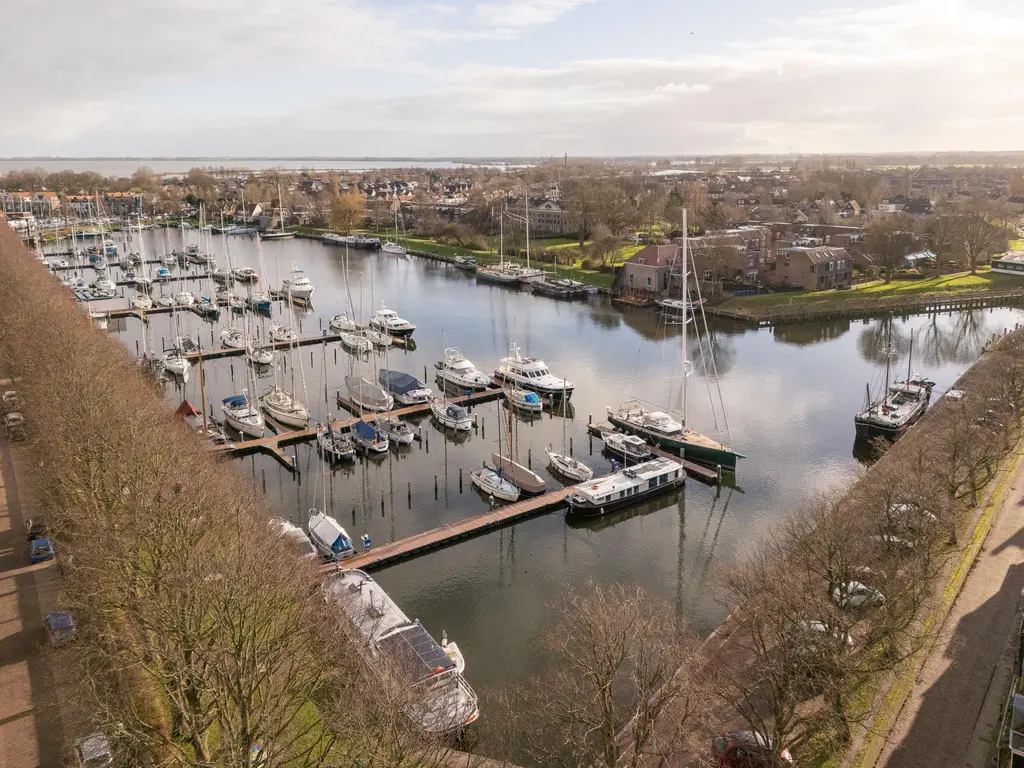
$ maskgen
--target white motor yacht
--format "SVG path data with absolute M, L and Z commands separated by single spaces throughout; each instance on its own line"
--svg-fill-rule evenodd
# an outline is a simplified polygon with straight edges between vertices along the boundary
M 253 405 L 247 393 L 243 393 L 226 398 L 222 402 L 222 412 L 227 423 L 242 434 L 257 438 L 263 437 L 265 430 L 265 420 L 259 409 Z
M 552 375 L 542 359 L 521 356 L 519 346 L 511 345 L 508 357 L 501 359 L 494 373 L 495 380 L 502 384 L 509 384 L 536 392 L 540 395 L 555 401 L 568 400 L 574 391 L 574 382 Z
M 470 390 L 475 391 L 482 391 L 490 385 L 490 381 L 486 375 L 479 371 L 471 361 L 463 355 L 457 347 L 450 347 L 444 350 L 444 358 L 434 366 L 438 369 L 438 375 L 443 381 L 458 387 L 460 391 Z
M 282 285 L 281 292 L 286 295 L 290 294 L 294 298 L 309 299 L 314 291 L 314 286 L 302 269 L 293 263 L 293 267 L 289 277 L 283 280 Z
M 391 337 L 407 337 L 412 335 L 417 327 L 399 316 L 394 310 L 387 309 L 382 300 L 381 308 L 376 311 L 369 321 L 370 327 Z
M 99 276 L 93 283 L 93 287 L 98 293 L 109 294 L 114 294 L 116 291 L 116 285 L 113 280 L 106 276 Z
M 308 409 L 290 393 L 279 387 L 275 386 L 259 398 L 261 408 L 277 422 L 298 429 L 304 429 L 308 426 L 309 416 Z
M 231 273 L 232 276 L 236 281 L 246 283 L 254 283 L 258 281 L 258 276 L 254 268 L 242 266 L 233 269 Z
M 653 454 L 648 443 L 639 436 L 610 431 L 605 431 L 601 436 L 607 450 L 611 453 L 621 458 L 628 463 L 634 464 L 651 458 Z

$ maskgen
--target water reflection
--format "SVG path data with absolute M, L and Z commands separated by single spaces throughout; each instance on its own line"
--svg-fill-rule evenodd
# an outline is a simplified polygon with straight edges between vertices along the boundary
M 774 326 L 772 332 L 775 338 L 782 343 L 803 346 L 811 345 L 840 338 L 848 332 L 851 324 L 851 320 L 837 319 L 830 319 L 817 322 L 802 324 L 785 324 Z

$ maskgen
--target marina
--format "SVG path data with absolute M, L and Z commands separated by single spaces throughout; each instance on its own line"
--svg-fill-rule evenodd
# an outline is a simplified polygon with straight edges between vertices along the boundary
M 819 322 L 763 328 L 709 317 L 709 331 L 690 327 L 689 424 L 707 436 L 715 435 L 715 415 L 702 396 L 714 356 L 733 437 L 729 444 L 745 456 L 720 484 L 716 469 L 683 459 L 688 476 L 699 480 L 593 519 L 563 514 L 572 482 L 550 471 L 547 449 L 573 456 L 604 478 L 624 463 L 601 440 L 609 410 L 635 399 L 648 404 L 649 411 L 679 413 L 681 328 L 650 309 L 618 306 L 602 295 L 565 303 L 532 294 L 529 288 L 478 283 L 473 274 L 443 261 L 352 250 L 348 254 L 352 305 L 346 299 L 345 249 L 298 238 L 262 243 L 266 274 L 256 287 L 278 286 L 296 263 L 317 287 L 311 305 L 292 304 L 294 323 L 283 300 L 271 299 L 270 314 L 222 312 L 220 319 L 202 319 L 193 311 L 175 313 L 184 334 L 201 339 L 206 404 L 217 404 L 245 388 L 242 349 L 221 353 L 218 336 L 233 323 L 266 340 L 273 322 L 289 323 L 298 337 L 293 356 L 286 341 L 273 346 L 280 379 L 301 365 L 305 383 L 294 390 L 310 412 L 307 429 L 277 428 L 269 417 L 265 436 L 213 449 L 247 474 L 285 521 L 304 525 L 323 460 L 317 439 L 317 423 L 350 428 L 359 415 L 343 413 L 336 399 L 347 375 L 361 375 L 375 382 L 381 370 L 402 372 L 457 406 L 470 387 L 443 386 L 437 366 L 451 346 L 488 381 L 514 338 L 523 350 L 575 385 L 569 402 L 547 402 L 538 414 L 513 410 L 511 435 L 520 463 L 547 481 L 547 493 L 493 506 L 471 482 L 470 472 L 496 452 L 499 423 L 507 446 L 508 407 L 500 389 L 484 389 L 469 404 L 479 427 L 457 432 L 438 423 L 427 403 L 386 412 L 409 424 L 419 438 L 381 453 L 332 460 L 327 469 L 328 507 L 359 548 L 363 534 L 373 543 L 345 563 L 368 568 L 406 614 L 452 633 L 471 662 L 469 679 L 481 696 L 480 738 L 488 740 L 489 687 L 523 679 L 539 669 L 529 646 L 551 624 L 551 603 L 569 587 L 628 580 L 667 600 L 703 634 L 715 629 L 724 613 L 711 588 L 714 572 L 741 557 L 781 511 L 859 472 L 862 458 L 851 417 L 864 401 L 864 384 L 883 370 L 886 332 L 904 373 L 911 331 L 915 332 L 914 364 L 936 382 L 937 396 L 971 363 L 991 336 L 1018 321 L 1017 309 L 990 309 L 919 316 Z M 125 287 L 125 297 L 89 303 L 110 319 L 109 332 L 134 354 L 176 337 L 169 307 L 147 312 L 126 308 L 133 289 Z M 347 349 L 329 322 L 343 312 L 363 328 L 381 301 L 415 326 L 414 345 L 380 347 L 358 354 Z M 192 352 L 190 377 L 165 384 L 168 407 L 200 402 L 198 354 Z M 260 268 L 255 241 L 232 239 L 232 265 Z M 262 395 L 274 382 L 274 366 L 256 370 L 254 398 Z M 680 458 L 670 449 L 651 447 L 653 455 Z

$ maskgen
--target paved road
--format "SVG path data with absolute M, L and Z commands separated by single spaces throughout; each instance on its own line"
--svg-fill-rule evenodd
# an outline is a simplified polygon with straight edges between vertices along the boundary
M 945 624 L 941 638 L 921 670 L 915 688 L 901 714 L 878 764 L 891 768 L 982 768 L 989 754 L 993 735 L 998 729 L 1010 675 L 1017 653 L 1011 637 L 1016 631 L 1024 573 L 1024 461 L 1018 462 L 1008 491 L 983 548 Z
M 63 729 L 47 650 L 43 646 L 42 617 L 52 609 L 58 585 L 58 575 L 53 563 L 32 566 L 29 562 L 24 531 L 24 517 L 30 516 L 22 506 L 14 469 L 21 464 L 22 456 L 12 463 L 11 446 L 0 436 L 0 582 L 0 768 L 51 768 L 62 764 Z M 15 446 L 14 452 L 24 452 L 24 446 Z

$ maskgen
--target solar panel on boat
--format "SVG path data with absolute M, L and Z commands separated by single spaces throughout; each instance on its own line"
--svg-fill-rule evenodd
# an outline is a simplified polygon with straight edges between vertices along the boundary
M 411 682 L 419 681 L 431 675 L 454 668 L 454 662 L 420 624 L 412 623 L 404 629 L 381 640 L 378 645 L 382 651 Z

